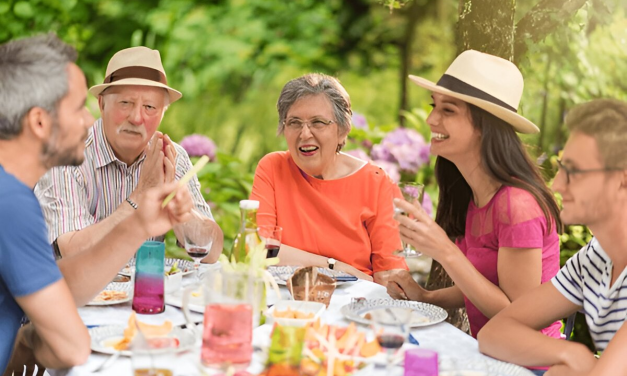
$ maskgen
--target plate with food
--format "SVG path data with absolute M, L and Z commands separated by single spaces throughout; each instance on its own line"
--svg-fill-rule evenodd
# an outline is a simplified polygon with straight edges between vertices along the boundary
M 87 304 L 92 306 L 111 305 L 119 304 L 127 302 L 131 300 L 133 295 L 133 285 L 129 283 L 112 282 L 107 285 L 103 291 L 102 291 Z
M 294 273 L 298 269 L 303 266 L 269 266 L 268 271 L 274 278 L 278 285 L 286 285 L 287 281 Z M 336 280 L 336 285 L 340 285 L 345 284 L 349 282 L 357 281 L 358 278 L 350 274 L 343 272 L 326 268 L 318 267 L 317 269 L 318 273 L 331 277 Z
M 194 347 L 195 339 L 194 335 L 191 330 L 178 327 L 173 327 L 171 322 L 167 321 L 161 325 L 153 325 L 137 322 L 134 312 L 129 319 L 128 326 L 118 325 L 110 325 L 91 328 L 89 331 L 91 338 L 91 349 L 96 352 L 107 354 L 114 354 L 118 352 L 123 356 L 131 356 L 130 348 L 132 340 L 137 333 L 137 326 L 142 331 L 151 350 L 167 352 L 172 351 L 178 352 L 188 350 Z
M 194 272 L 194 266 L 193 262 L 187 260 L 171 258 L 165 258 L 164 265 L 165 265 L 164 269 L 166 273 L 171 274 L 179 273 L 178 271 L 182 272 L 183 276 L 190 274 Z M 118 274 L 130 276 L 134 272 L 135 266 L 135 258 L 132 258 L 129 262 Z
M 412 315 L 410 323 L 410 327 L 418 327 L 431 325 L 439 323 L 443 321 L 448 317 L 447 313 L 443 308 L 427 303 L 403 300 L 385 299 L 365 299 L 358 302 L 346 305 L 341 308 L 341 312 L 347 319 L 364 324 L 371 324 L 371 311 L 382 309 L 407 308 L 413 309 Z

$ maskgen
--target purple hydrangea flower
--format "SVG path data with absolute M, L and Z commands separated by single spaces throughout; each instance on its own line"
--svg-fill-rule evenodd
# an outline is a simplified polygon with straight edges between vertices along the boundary
M 373 163 L 375 165 L 382 168 L 387 174 L 394 183 L 398 183 L 399 182 L 401 177 L 398 165 L 395 163 L 383 160 L 374 160 Z
M 345 153 L 362 160 L 366 161 L 370 161 L 370 158 L 366 152 L 361 149 L 352 149 L 354 150 L 349 150 L 345 152 Z
M 207 155 L 211 161 L 214 161 L 216 156 L 216 150 L 217 148 L 215 144 L 211 139 L 206 136 L 197 134 L 193 134 L 183 138 L 183 139 L 179 144 L 186 150 L 190 157 L 197 157 Z
M 352 119 L 352 123 L 355 128 L 360 129 L 369 129 L 369 127 L 366 119 L 365 116 L 359 113 L 355 112 L 353 112 Z
M 401 170 L 411 173 L 416 173 L 422 165 L 429 163 L 429 157 L 430 145 L 425 141 L 423 136 L 413 129 L 402 128 L 399 128 L 387 134 L 381 142 L 381 143 L 373 146 L 371 153 L 372 158 L 376 160 L 381 160 L 398 163 Z

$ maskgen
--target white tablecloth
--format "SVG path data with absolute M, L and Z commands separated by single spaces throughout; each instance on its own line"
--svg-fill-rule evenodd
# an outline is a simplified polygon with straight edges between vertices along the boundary
M 411 333 L 420 343 L 419 347 L 437 351 L 441 362 L 441 368 L 463 368 L 467 365 L 472 366 L 478 364 L 482 367 L 489 367 L 491 375 L 516 376 L 527 376 L 532 374 L 523 368 L 491 359 L 479 353 L 477 341 L 446 322 L 415 329 Z M 340 312 L 341 307 L 350 303 L 352 297 L 365 297 L 369 299 L 388 298 L 385 288 L 372 282 L 360 281 L 338 286 L 329 305 L 322 317 L 324 323 L 345 326 L 349 323 Z M 48 371 L 53 376 L 68 375 L 72 376 L 95 375 L 132 375 L 131 359 L 122 356 L 109 367 L 97 373 L 91 372 L 111 355 L 92 353 L 86 364 L 66 371 Z M 83 307 L 78 312 L 87 326 L 96 326 L 116 324 L 125 326 L 131 311 L 131 303 L 104 307 Z M 177 354 L 174 360 L 176 364 L 173 368 L 175 376 L 185 376 L 214 374 L 200 365 L 200 346 L 199 342 L 194 350 Z M 163 313 L 155 315 L 138 315 L 138 320 L 149 323 L 159 324 L 169 319 L 175 325 L 185 324 L 184 316 L 179 308 L 168 305 Z M 254 329 L 253 342 L 256 347 L 269 346 L 271 325 L 267 324 Z M 248 371 L 255 374 L 261 372 L 265 358 L 262 352 L 255 352 Z M 359 374 L 372 374 L 373 365 L 359 372 Z M 396 367 L 394 375 L 403 375 L 402 367 Z M 202 315 L 194 314 L 193 321 L 202 321 Z M 282 293 L 284 298 L 289 298 L 289 292 L 283 288 Z M 268 304 L 272 304 L 274 298 L 269 294 Z M 362 330 L 369 329 L 362 326 Z

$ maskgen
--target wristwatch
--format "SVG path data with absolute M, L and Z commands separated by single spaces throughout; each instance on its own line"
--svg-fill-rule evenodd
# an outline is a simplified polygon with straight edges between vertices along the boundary
M 328 258 L 327 260 L 328 268 L 332 270 L 334 269 L 336 262 L 337 261 L 333 258 Z

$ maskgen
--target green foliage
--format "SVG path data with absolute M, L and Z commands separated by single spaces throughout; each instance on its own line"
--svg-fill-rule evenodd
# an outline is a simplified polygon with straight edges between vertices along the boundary
M 218 153 L 217 162 L 207 164 L 198 175 L 201 185 L 203 188 L 202 192 L 204 196 L 210 204 L 214 217 L 222 229 L 225 237 L 224 248 L 229 250 L 231 249 L 233 240 L 239 229 L 240 221 L 239 201 L 248 198 L 252 189 L 253 174 L 248 167 L 243 164 L 236 158 L 222 153 Z

